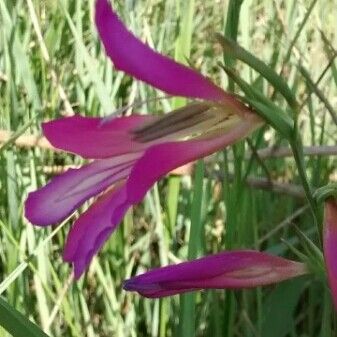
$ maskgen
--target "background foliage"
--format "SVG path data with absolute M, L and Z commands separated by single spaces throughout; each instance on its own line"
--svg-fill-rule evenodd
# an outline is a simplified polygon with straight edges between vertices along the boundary
M 69 0 L 0 0 L 0 153 L 0 293 L 8 303 L 35 322 L 50 336 L 246 336 L 278 337 L 295 336 L 333 336 L 336 324 L 328 289 L 323 283 L 310 277 L 301 278 L 263 289 L 239 291 L 207 291 L 161 300 L 147 300 L 121 290 L 122 280 L 150 268 L 226 249 L 253 248 L 296 259 L 291 249 L 304 250 L 295 225 L 312 240 L 318 243 L 318 236 L 291 156 L 269 155 L 260 149 L 281 148 L 287 152 L 287 143 L 269 127 L 264 127 L 248 140 L 198 163 L 191 175 L 173 176 L 164 179 L 149 192 L 143 203 L 128 213 L 121 225 L 92 264 L 86 276 L 76 283 L 72 282 L 70 267 L 62 262 L 62 249 L 67 232 L 77 213 L 59 227 L 41 229 L 31 226 L 23 216 L 23 203 L 27 193 L 42 185 L 69 165 L 78 165 L 83 162 L 79 157 L 49 150 L 19 140 L 22 134 L 39 135 L 41 121 L 77 113 L 88 116 L 103 116 L 123 106 L 163 95 L 115 70 L 104 54 L 93 24 L 93 1 Z M 222 48 L 212 36 L 217 31 L 236 38 L 242 46 L 284 77 L 300 104 L 299 124 L 304 144 L 312 147 L 307 149 L 306 164 L 307 173 L 313 186 L 321 186 L 329 181 L 336 181 L 336 158 L 331 155 L 316 155 L 336 143 L 336 128 L 331 117 L 337 105 L 336 30 L 337 0 L 307 1 L 283 0 L 248 0 L 242 1 L 202 0 L 126 0 L 113 3 L 123 19 L 136 34 L 156 49 L 196 68 L 213 78 L 224 87 L 240 92 L 228 79 L 218 64 L 224 62 L 235 69 L 251 86 L 270 98 L 282 109 L 286 109 L 285 101 L 268 82 L 246 65 L 223 56 Z M 136 106 L 133 110 L 143 113 L 164 113 L 184 103 L 183 99 L 163 99 Z M 12 131 L 9 141 L 4 131 Z M 6 336 L 6 332 L 0 328 L 0 336 Z

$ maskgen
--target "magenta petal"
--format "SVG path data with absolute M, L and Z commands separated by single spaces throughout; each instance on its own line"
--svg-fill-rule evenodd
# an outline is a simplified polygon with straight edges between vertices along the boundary
M 149 148 L 137 162 L 133 168 L 127 183 L 128 189 L 128 195 L 131 202 L 136 203 L 140 202 L 149 188 L 160 178 L 172 170 L 187 163 L 208 155 L 233 143 L 246 136 L 258 125 L 259 121 L 254 115 L 249 115 L 236 127 L 224 134 L 212 139 L 195 140 L 176 142 L 169 142 L 155 145 Z
M 96 14 L 95 18 L 98 31 L 106 50 L 107 55 L 110 57 L 117 69 L 121 70 L 140 80 L 145 82 L 169 94 L 173 95 L 210 100 L 227 100 L 231 102 L 236 100 L 232 96 L 226 93 L 206 78 L 194 70 L 176 62 L 169 58 L 158 53 L 150 48 L 133 35 L 124 25 L 112 10 L 108 0 L 96 0 Z
M 325 202 L 324 227 L 324 253 L 327 271 L 329 283 L 331 290 L 334 304 L 337 311 L 337 247 L 337 203 L 335 199 L 330 199 Z
M 101 197 L 84 213 L 80 217 L 74 224 L 68 236 L 64 251 L 64 260 L 74 264 L 74 277 L 78 279 L 87 267 L 92 259 L 121 221 L 126 211 L 130 205 L 127 202 L 125 184 L 112 190 L 108 192 Z
M 58 119 L 43 124 L 43 133 L 54 147 L 81 155 L 83 157 L 96 159 L 105 158 L 126 153 L 138 151 L 145 147 L 144 144 L 140 144 L 132 140 L 131 130 L 156 119 L 152 116 L 133 115 L 128 117 L 118 117 L 106 122 L 102 123 L 103 118 L 95 118 L 76 116 Z
M 271 284 L 308 273 L 304 264 L 256 251 L 243 250 L 241 251 L 228 251 L 191 261 L 152 270 L 142 275 L 137 276 L 126 281 L 124 285 L 124 289 L 137 292 L 146 297 L 162 297 L 182 293 L 199 289 L 249 288 Z
M 35 225 L 44 226 L 56 223 L 62 220 L 72 213 L 78 206 L 91 197 L 103 191 L 112 184 L 121 179 L 127 177 L 135 160 L 138 155 L 131 154 L 109 159 L 96 161 L 79 169 L 70 169 L 65 173 L 52 179 L 47 185 L 36 191 L 29 194 L 25 204 L 25 215 L 27 219 Z

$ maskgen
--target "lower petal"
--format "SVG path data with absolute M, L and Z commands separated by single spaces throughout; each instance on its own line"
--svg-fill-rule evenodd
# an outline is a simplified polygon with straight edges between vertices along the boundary
M 124 285 L 124 289 L 137 292 L 146 297 L 157 298 L 202 289 L 228 289 L 249 288 L 277 283 L 307 273 L 307 269 L 304 264 L 256 251 L 243 250 L 241 251 L 228 251 L 191 261 L 156 269 L 135 277 L 126 281 Z
M 74 224 L 68 236 L 64 251 L 64 260 L 73 263 L 75 278 L 78 279 L 86 269 L 93 257 L 100 249 L 105 242 L 121 221 L 125 213 L 129 206 L 127 200 L 125 184 L 123 184 L 106 193 L 95 201 L 93 205 L 84 213 L 80 217 Z
M 96 161 L 79 169 L 70 169 L 65 173 L 52 179 L 47 185 L 34 192 L 30 193 L 25 203 L 25 215 L 28 220 L 35 225 L 44 226 L 56 223 L 64 219 L 69 215 L 86 200 L 95 195 L 103 191 L 112 184 L 121 179 L 127 177 L 131 170 L 133 163 L 140 154 L 131 154 L 104 160 Z

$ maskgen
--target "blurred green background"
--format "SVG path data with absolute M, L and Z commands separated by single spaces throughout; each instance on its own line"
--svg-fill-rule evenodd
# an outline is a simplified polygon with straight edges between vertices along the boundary
M 165 95 L 117 71 L 105 56 L 93 23 L 94 0 L 0 0 L 0 293 L 6 301 L 39 326 L 50 336 L 92 337 L 119 336 L 212 336 L 275 337 L 336 336 L 336 323 L 328 289 L 324 283 L 311 277 L 301 278 L 263 289 L 236 291 L 206 291 L 160 300 L 149 300 L 120 289 L 123 280 L 148 269 L 226 249 L 253 248 L 294 259 L 293 248 L 303 251 L 303 246 L 294 224 L 313 241 L 318 243 L 317 233 L 300 184 L 294 161 L 288 151 L 287 142 L 266 125 L 248 139 L 195 165 L 192 175 L 170 176 L 161 180 L 147 195 L 143 203 L 129 211 L 121 225 L 79 282 L 72 282 L 70 266 L 62 262 L 62 250 L 67 233 L 77 213 L 58 227 L 42 229 L 34 227 L 23 217 L 23 203 L 28 193 L 43 185 L 70 165 L 80 165 L 84 160 L 73 155 L 45 149 L 20 136 L 41 135 L 40 122 L 77 113 L 88 116 L 104 116 L 123 106 Z M 219 32 L 237 40 L 239 44 L 284 77 L 300 105 L 299 124 L 306 151 L 306 169 L 312 185 L 317 187 L 337 179 L 335 155 L 322 155 L 327 145 L 336 145 L 336 128 L 331 117 L 337 106 L 336 30 L 337 0 L 306 1 L 286 0 L 121 0 L 113 2 L 114 7 L 133 32 L 155 49 L 199 70 L 225 88 L 241 93 L 229 80 L 219 65 L 225 62 L 253 87 L 271 99 L 282 109 L 286 110 L 286 102 L 265 79 L 242 62 L 224 57 L 221 46 L 215 40 L 214 33 Z M 138 105 L 125 113 L 163 114 L 185 103 L 183 99 L 165 98 Z M 285 156 L 280 155 L 280 149 L 287 151 Z M 0 336 L 8 335 L 0 328 Z

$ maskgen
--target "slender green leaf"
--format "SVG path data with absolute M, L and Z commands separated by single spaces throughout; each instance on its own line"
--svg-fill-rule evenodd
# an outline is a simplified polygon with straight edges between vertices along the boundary
M 11 333 L 13 337 L 48 337 L 48 335 L 43 332 L 39 327 L 28 319 L 18 311 L 14 308 L 9 305 L 1 296 L 0 298 L 0 325 L 6 330 Z

